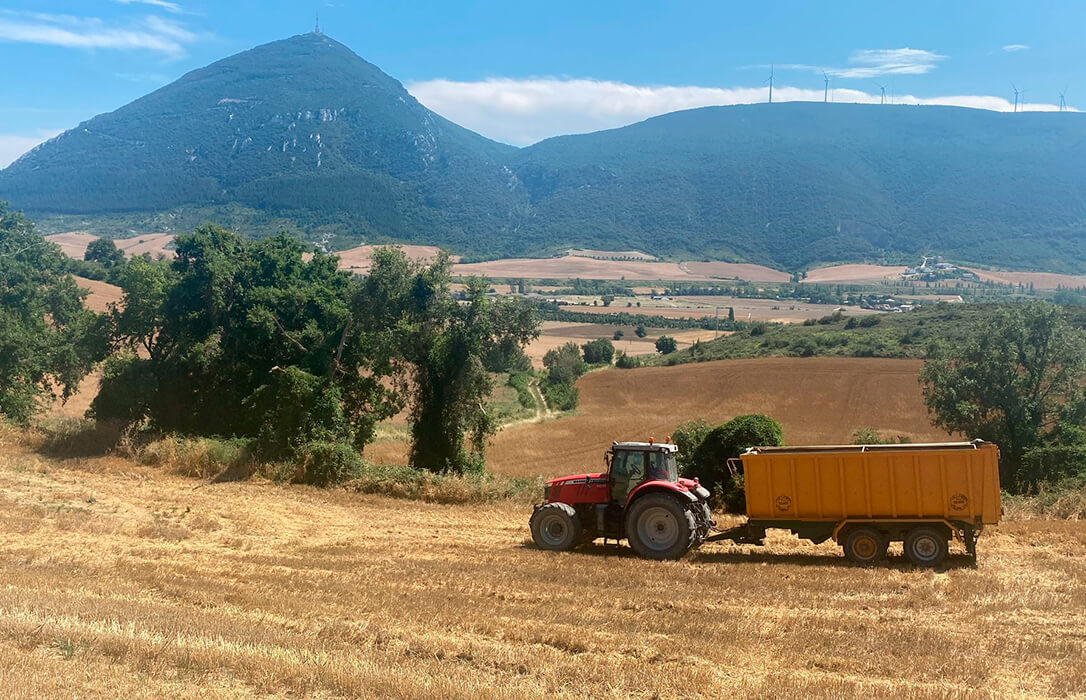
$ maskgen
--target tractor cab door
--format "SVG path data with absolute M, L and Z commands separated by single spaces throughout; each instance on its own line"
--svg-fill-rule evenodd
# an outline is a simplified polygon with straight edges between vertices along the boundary
M 627 498 L 630 491 L 642 482 L 645 476 L 646 462 L 646 453 L 642 451 L 618 450 L 614 453 L 611 463 L 610 477 L 611 485 L 611 501 L 620 504 L 625 504 Z

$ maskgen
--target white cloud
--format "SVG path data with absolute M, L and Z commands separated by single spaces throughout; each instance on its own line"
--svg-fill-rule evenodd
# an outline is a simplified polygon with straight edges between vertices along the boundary
M 25 12 L 0 11 L 0 41 L 40 44 L 73 48 L 92 48 L 126 50 L 145 50 L 176 58 L 186 55 L 185 46 L 197 40 L 200 36 L 174 20 L 151 16 L 128 22 L 105 21 L 100 18 Z
M 1016 52 L 1020 51 L 1029 50 L 1030 46 L 1022 44 L 1010 44 L 1002 46 L 1002 51 L 1007 52 Z
M 38 130 L 29 134 L 20 134 L 0 133 L 0 169 L 5 168 L 25 153 L 47 140 L 61 133 L 61 130 Z
M 668 112 L 706 106 L 765 102 L 768 96 L 766 87 L 715 88 L 692 86 L 637 86 L 619 82 L 581 79 L 538 78 L 526 79 L 494 78 L 476 82 L 459 82 L 439 79 L 409 83 L 406 88 L 423 104 L 455 122 L 496 140 L 518 145 L 526 145 L 552 136 L 618 127 Z M 911 95 L 896 95 L 893 100 L 898 104 L 949 105 L 1010 112 L 1013 106 L 1005 97 L 978 95 L 957 95 L 923 98 Z M 823 101 L 823 90 L 779 85 L 774 88 L 774 101 Z M 835 89 L 833 93 L 835 102 L 879 103 L 880 95 L 849 89 Z M 1059 109 L 1057 105 L 1037 103 L 1018 108 L 1033 111 L 1051 111 Z
M 872 49 L 855 51 L 849 56 L 846 67 L 836 67 L 805 64 L 780 64 L 777 68 L 808 71 L 839 78 L 866 79 L 887 75 L 919 75 L 931 72 L 946 56 L 927 50 L 906 48 L 896 49 Z
M 165 0 L 113 0 L 114 3 L 125 5 L 145 5 L 155 7 L 172 13 L 179 14 L 185 11 L 179 4 Z

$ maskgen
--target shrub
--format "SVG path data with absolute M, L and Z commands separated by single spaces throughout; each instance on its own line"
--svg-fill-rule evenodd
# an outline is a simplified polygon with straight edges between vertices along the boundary
M 744 510 L 744 499 L 741 479 L 733 477 L 727 463 L 728 459 L 738 457 L 749 447 L 782 445 L 783 433 L 781 425 L 767 415 L 751 414 L 736 417 L 709 432 L 695 451 L 691 465 L 691 470 L 711 492 L 716 493 L 727 509 L 737 513 Z
M 645 326 L 642 324 L 638 324 L 635 329 L 635 334 L 638 338 L 642 338 L 646 337 L 647 333 Z M 638 302 L 638 306 L 640 306 L 640 302 Z
M 1016 480 L 1020 488 L 1035 491 L 1043 484 L 1054 484 L 1069 478 L 1086 481 L 1086 445 L 1080 444 L 1071 445 L 1047 445 L 1027 450 L 1023 456 L 1022 462 L 1016 474 Z
M 692 475 L 690 471 L 695 453 L 713 427 L 704 418 L 698 418 L 679 424 L 672 433 L 672 440 L 678 447 L 677 463 L 680 475 Z
M 906 436 L 900 435 L 888 437 L 883 437 L 881 433 L 875 428 L 859 428 L 854 431 L 852 444 L 857 445 L 905 444 L 912 441 Z
M 615 354 L 615 349 L 611 341 L 605 338 L 601 338 L 590 341 L 582 346 L 584 361 L 589 364 L 610 364 Z
M 763 323 L 757 323 L 752 325 L 748 334 L 753 337 L 758 336 L 764 335 L 766 331 L 766 325 Z
M 849 317 L 845 324 L 844 329 L 849 330 L 856 328 L 858 325 L 858 320 L 854 317 Z
M 617 329 L 619 330 L 614 331 L 613 340 L 617 341 L 622 339 L 624 336 L 624 331 L 621 329 Z
M 300 452 L 299 481 L 316 486 L 327 486 L 339 484 L 359 477 L 365 470 L 366 465 L 360 454 L 350 445 L 340 442 L 315 441 L 304 445 Z
M 672 337 L 664 335 L 658 338 L 655 343 L 656 350 L 665 355 L 675 352 L 677 349 L 677 341 Z
M 863 328 L 869 328 L 878 325 L 881 321 L 881 316 L 873 314 L 861 318 L 858 322 L 858 325 Z
M 622 369 L 630 369 L 638 367 L 641 363 L 639 358 L 632 356 L 620 351 L 615 362 L 615 366 Z
M 817 351 L 817 347 L 814 341 L 808 337 L 802 337 L 794 340 L 790 346 L 791 353 L 800 357 L 810 357 L 815 355 Z

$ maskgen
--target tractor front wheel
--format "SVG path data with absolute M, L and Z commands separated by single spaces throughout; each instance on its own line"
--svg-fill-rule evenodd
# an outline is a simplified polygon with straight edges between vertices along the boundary
M 535 510 L 530 520 L 530 527 L 534 542 L 542 549 L 554 551 L 566 551 L 572 549 L 582 541 L 583 528 L 578 515 L 571 505 L 556 502 L 544 504 Z
M 665 494 L 653 493 L 638 498 L 631 507 L 626 519 L 627 538 L 632 548 L 642 557 L 659 560 L 680 558 L 690 549 L 696 530 L 696 525 L 693 515 L 676 499 Z

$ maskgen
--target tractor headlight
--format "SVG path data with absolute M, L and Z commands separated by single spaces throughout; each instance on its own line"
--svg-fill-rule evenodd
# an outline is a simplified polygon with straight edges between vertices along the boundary
M 706 500 L 710 497 L 710 492 L 704 487 L 699 485 L 694 490 L 694 492 L 700 500 Z
M 551 484 L 548 483 L 544 485 L 543 493 L 544 497 L 544 502 L 549 502 L 550 500 L 549 496 L 551 489 Z

